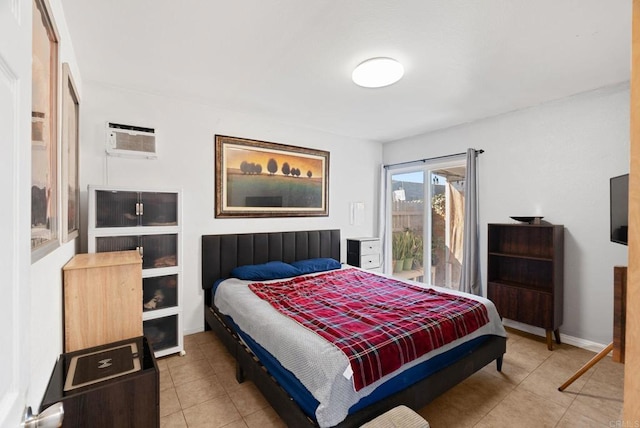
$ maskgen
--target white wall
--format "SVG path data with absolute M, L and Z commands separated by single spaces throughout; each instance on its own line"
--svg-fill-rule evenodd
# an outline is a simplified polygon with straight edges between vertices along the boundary
M 30 321 L 28 342 L 30 349 L 30 385 L 26 402 L 36 411 L 39 407 L 42 398 L 57 359 L 63 351 L 63 334 L 62 267 L 76 254 L 77 239 L 63 245 L 31 265 L 29 282 L 30 298 Z M 80 97 L 82 110 L 82 81 L 60 0 L 49 0 L 59 39 L 59 76 L 62 76 L 62 64 L 68 62 Z M 60 139 L 61 115 L 58 115 L 58 142 Z M 30 242 L 30 237 L 25 235 L 25 241 Z M 58 183 L 60 183 L 60 171 L 58 171 Z M 61 218 L 60 209 L 57 217 Z M 60 97 L 57 103 L 60 107 Z M 60 143 L 58 149 L 60 154 Z
M 85 231 L 86 227 L 87 199 L 86 186 L 92 184 L 160 188 L 181 188 L 183 201 L 183 262 L 184 332 L 189 333 L 203 330 L 203 292 L 201 288 L 200 237 L 205 234 L 340 228 L 342 232 L 343 249 L 342 258 L 346 261 L 345 237 L 371 236 L 377 225 L 377 184 L 382 152 L 380 144 L 337 136 L 308 129 L 295 128 L 286 124 L 267 121 L 257 117 L 249 117 L 229 111 L 222 111 L 185 101 L 126 91 L 87 82 L 84 86 L 81 123 L 80 174 Z M 329 217 L 254 219 L 214 219 L 214 138 L 215 134 L 227 135 L 326 150 L 330 151 L 330 184 Z M 105 125 L 108 121 L 155 128 L 157 133 L 158 160 L 105 157 Z M 349 204 L 356 201 L 365 203 L 365 218 L 361 226 L 350 225 Z M 86 248 L 86 234 L 82 244 L 83 252 Z
M 629 86 L 625 84 L 610 87 L 464 125 L 383 145 L 383 159 L 385 164 L 462 152 L 469 147 L 486 150 L 478 159 L 482 264 L 484 289 L 486 294 L 486 237 L 487 223 L 513 223 L 509 216 L 540 215 L 550 223 L 565 225 L 564 321 L 560 333 L 598 344 L 606 344 L 612 341 L 613 307 L 613 266 L 627 264 L 627 247 L 609 242 L 609 178 L 629 171 Z
M 38 408 L 58 357 L 63 351 L 64 324 L 63 317 L 63 292 L 62 267 L 75 255 L 76 239 L 62 246 L 32 265 L 30 279 L 31 285 L 30 289 L 31 301 L 30 308 L 32 320 L 30 328 L 31 334 L 28 341 L 31 349 L 31 367 L 30 398 L 29 403 L 34 409 Z

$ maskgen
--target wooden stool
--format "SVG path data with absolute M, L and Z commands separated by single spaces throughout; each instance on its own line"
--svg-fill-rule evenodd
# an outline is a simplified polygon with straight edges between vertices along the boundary
M 361 428 L 430 428 L 429 423 L 414 411 L 404 405 L 400 405 L 386 412 L 361 426 Z

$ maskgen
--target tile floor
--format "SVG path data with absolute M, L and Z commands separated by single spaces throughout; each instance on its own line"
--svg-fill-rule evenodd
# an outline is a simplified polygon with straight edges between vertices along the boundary
M 555 345 L 553 351 L 548 351 L 544 339 L 509 329 L 507 347 L 501 374 L 492 363 L 418 411 L 434 428 L 457 427 L 616 427 L 616 421 L 621 419 L 624 365 L 612 362 L 609 356 L 598 363 L 563 392 L 556 390 L 595 354 L 569 345 Z M 212 332 L 204 332 L 185 337 L 186 356 L 171 356 L 159 359 L 160 375 L 160 405 L 161 427 L 261 428 L 280 427 L 285 425 L 252 383 L 236 383 L 234 362 Z

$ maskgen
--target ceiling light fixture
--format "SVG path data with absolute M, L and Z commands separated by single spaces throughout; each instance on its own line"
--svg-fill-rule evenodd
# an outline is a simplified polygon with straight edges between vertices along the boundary
M 401 79 L 404 73 L 404 68 L 399 62 L 391 58 L 381 57 L 366 60 L 358 65 L 354 70 L 352 74 L 352 80 L 359 86 L 370 88 L 377 88 L 391 85 Z

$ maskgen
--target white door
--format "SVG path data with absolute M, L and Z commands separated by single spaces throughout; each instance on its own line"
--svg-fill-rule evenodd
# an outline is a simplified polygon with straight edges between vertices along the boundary
M 2 277 L 0 288 L 0 343 L 2 347 L 0 354 L 0 427 L 15 427 L 19 425 L 24 410 L 29 379 L 29 343 L 27 339 L 29 328 L 30 214 L 30 199 L 31 79 L 31 2 L 27 0 L 0 0 L 0 231 L 0 270 Z

